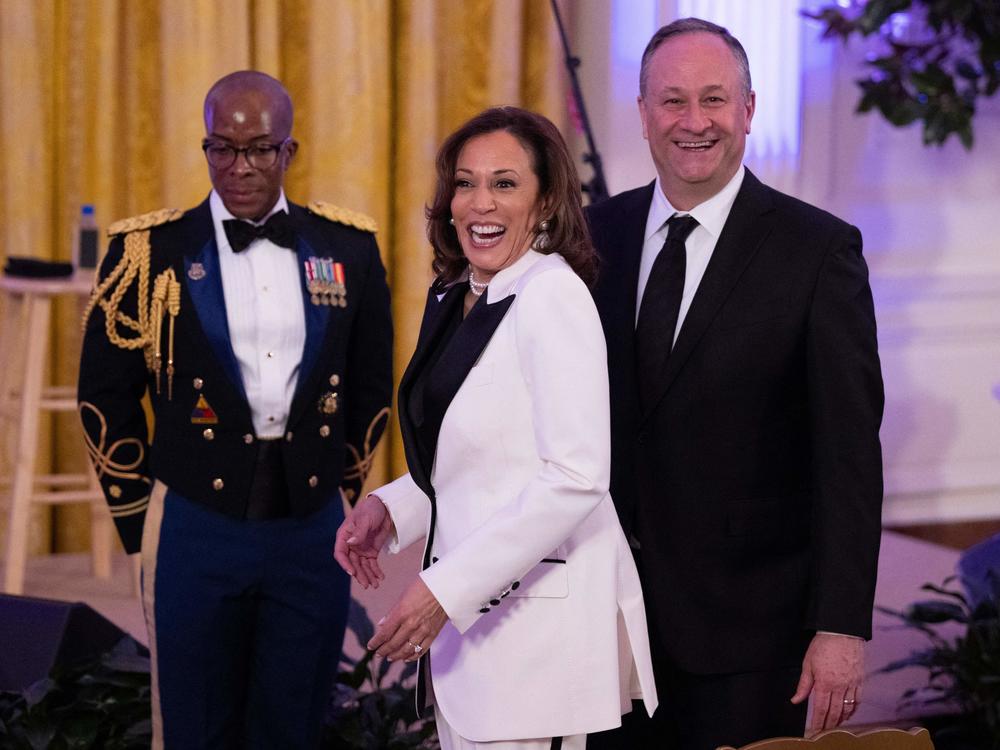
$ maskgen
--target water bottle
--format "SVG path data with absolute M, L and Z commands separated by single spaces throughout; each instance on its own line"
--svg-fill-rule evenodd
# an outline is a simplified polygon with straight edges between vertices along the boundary
M 93 204 L 84 204 L 81 208 L 81 213 L 74 238 L 72 259 L 74 268 L 78 271 L 94 271 L 98 265 L 98 251 L 99 235 Z

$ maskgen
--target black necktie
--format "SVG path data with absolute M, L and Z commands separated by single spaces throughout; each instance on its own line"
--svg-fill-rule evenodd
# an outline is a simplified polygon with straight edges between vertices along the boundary
M 643 408 L 649 408 L 652 404 L 659 378 L 668 361 L 674 338 L 684 288 L 686 264 L 685 240 L 698 223 L 693 217 L 675 215 L 667 221 L 668 231 L 663 247 L 653 263 L 641 302 L 636 329 L 636 358 L 639 393 Z
M 239 253 L 246 249 L 254 240 L 264 238 L 279 246 L 293 249 L 295 241 L 295 233 L 288 216 L 287 212 L 281 211 L 272 215 L 262 225 L 255 225 L 243 220 L 229 219 L 223 221 L 224 230 L 230 245 L 235 253 Z

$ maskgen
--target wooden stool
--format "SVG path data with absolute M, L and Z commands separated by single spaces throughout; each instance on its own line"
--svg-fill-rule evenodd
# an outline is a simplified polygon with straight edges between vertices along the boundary
M 7 463 L 12 466 L 11 476 L 0 487 L 9 484 L 10 510 L 7 537 L 4 592 L 21 595 L 24 583 L 32 503 L 59 504 L 86 502 L 90 504 L 92 568 L 95 577 L 110 577 L 114 528 L 104 497 L 90 463 L 84 473 L 35 475 L 39 420 L 42 410 L 58 412 L 77 412 L 76 386 L 44 386 L 45 361 L 48 356 L 52 297 L 59 295 L 72 295 L 79 300 L 90 294 L 92 278 L 36 279 L 0 276 L 0 292 L 3 296 L 3 318 L 0 322 L 0 351 L 5 361 L 0 362 L 0 435 L 13 436 L 14 443 L 6 445 Z

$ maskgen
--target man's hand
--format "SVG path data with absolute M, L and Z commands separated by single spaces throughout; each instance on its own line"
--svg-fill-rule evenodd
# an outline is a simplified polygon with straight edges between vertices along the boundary
M 387 539 L 394 533 L 394 527 L 391 517 L 381 500 L 376 495 L 369 495 L 358 502 L 337 531 L 334 550 L 334 557 L 344 570 L 356 580 L 364 588 L 371 586 L 377 588 L 385 576 L 378 563 L 378 556 Z
M 380 622 L 374 635 L 366 646 L 391 661 L 397 660 L 414 661 L 425 653 L 448 619 L 447 615 L 436 598 L 421 578 L 417 577 L 404 593 L 398 602 Z
M 807 736 L 836 727 L 852 715 L 860 702 L 862 694 L 864 641 L 856 637 L 826 633 L 817 633 L 812 640 L 805 655 L 800 679 L 791 703 L 798 704 L 809 698 L 812 692 L 813 706 L 812 715 L 807 727 Z

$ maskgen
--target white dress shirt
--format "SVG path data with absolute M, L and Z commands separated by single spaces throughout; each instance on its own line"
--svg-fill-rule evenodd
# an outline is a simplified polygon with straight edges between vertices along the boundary
M 736 173 L 720 192 L 689 211 L 680 212 L 671 205 L 664 194 L 658 177 L 647 219 L 638 279 L 636 313 L 636 323 L 645 288 L 654 262 L 666 239 L 667 231 L 666 221 L 676 213 L 689 214 L 699 222 L 686 240 L 685 284 L 674 335 L 675 342 L 682 325 L 743 181 L 745 168 L 741 165 Z
M 210 198 L 231 345 L 239 366 L 258 439 L 277 438 L 283 435 L 296 384 L 306 336 L 304 304 L 297 254 L 293 250 L 279 246 L 266 239 L 257 239 L 241 253 L 234 253 L 224 232 L 223 221 L 234 218 L 213 189 Z M 280 211 L 289 211 L 283 190 L 274 207 L 263 220 Z

